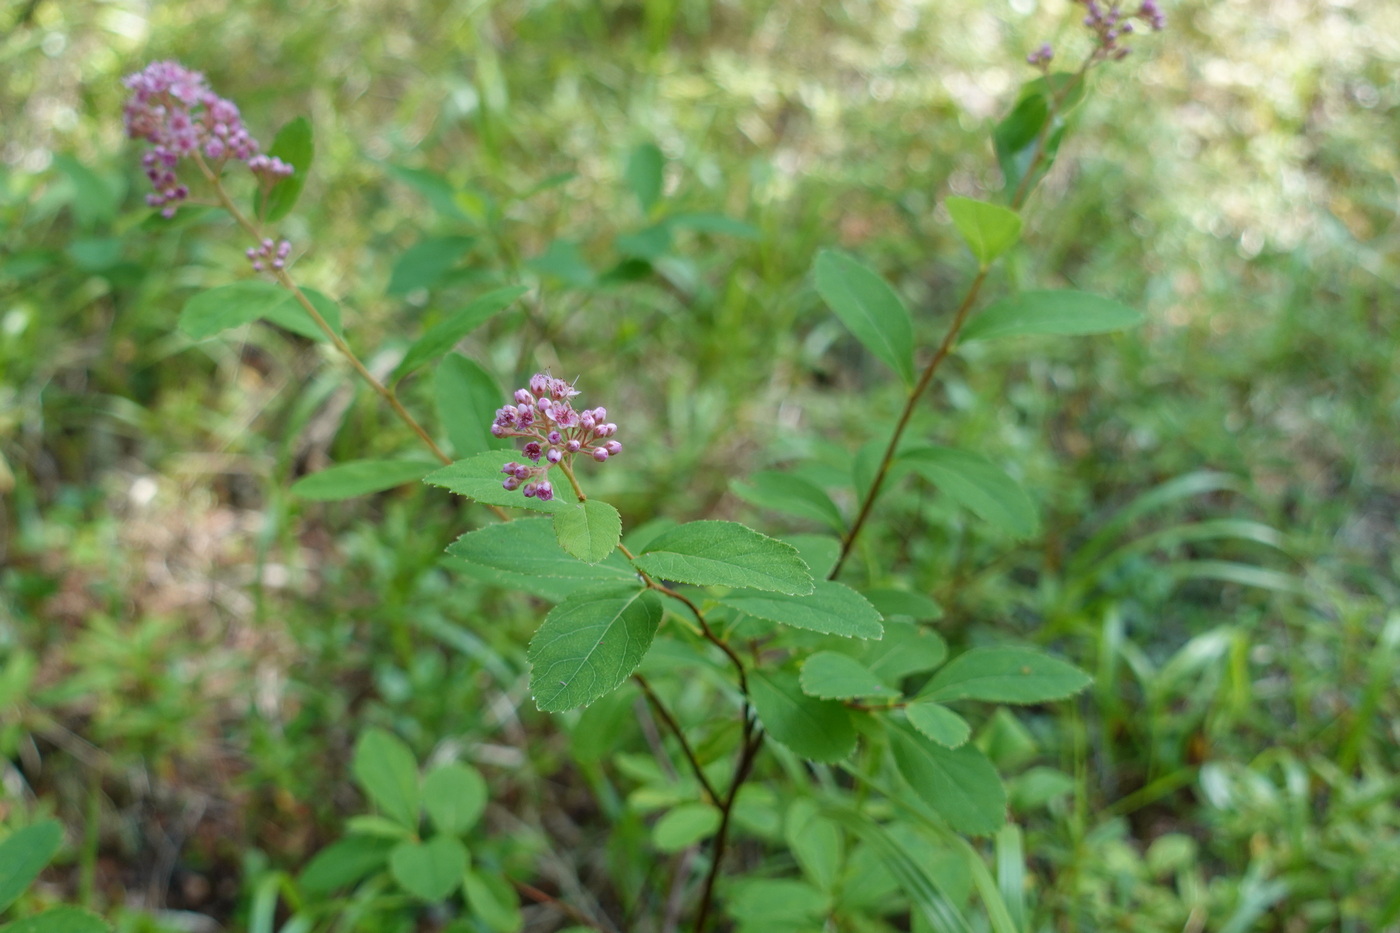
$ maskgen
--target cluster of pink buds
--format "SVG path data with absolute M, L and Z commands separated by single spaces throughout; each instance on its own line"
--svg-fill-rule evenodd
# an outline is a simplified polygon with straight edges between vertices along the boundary
M 1134 20 L 1144 23 L 1154 32 L 1166 28 L 1166 18 L 1156 0 L 1141 0 L 1136 10 L 1125 10 L 1120 0 L 1075 0 L 1087 10 L 1082 23 L 1094 34 L 1096 45 L 1093 56 L 1095 60 L 1120 60 L 1128 55 L 1132 49 L 1120 43 L 1122 39 L 1135 32 Z M 1043 44 L 1027 56 L 1028 63 L 1047 72 L 1054 53 L 1050 44 Z
M 284 269 L 286 259 L 291 249 L 291 243 L 284 239 L 276 241 L 270 238 L 264 238 L 256 248 L 249 247 L 246 251 L 246 255 L 255 271 L 261 272 L 267 269 L 278 271 Z
M 501 468 L 507 477 L 502 484 L 506 490 L 520 489 L 524 495 L 546 501 L 554 498 L 553 485 L 545 478 L 550 468 L 561 462 L 570 467 L 575 454 L 582 453 L 601 463 L 621 452 L 622 444 L 612 438 L 618 426 L 606 420 L 608 412 L 602 407 L 580 411 L 575 410 L 570 400 L 580 394 L 572 384 L 544 373 L 538 373 L 531 377 L 528 388 L 518 389 L 514 394 L 515 404 L 499 409 L 491 428 L 492 436 L 528 438 L 521 451 L 530 463 L 509 462 Z
M 188 198 L 189 188 L 178 180 L 175 170 L 180 160 L 198 154 L 211 162 L 216 172 L 228 159 L 245 163 L 265 186 L 293 174 L 293 167 L 278 158 L 261 154 L 257 140 L 247 131 L 235 104 L 212 93 L 203 75 L 172 61 L 150 63 L 145 69 L 123 79 L 131 95 L 124 108 L 124 122 L 129 137 L 149 141 L 153 147 L 143 156 L 143 166 L 154 190 L 147 198 L 148 205 L 161 208 L 163 216 L 172 217 L 179 203 Z

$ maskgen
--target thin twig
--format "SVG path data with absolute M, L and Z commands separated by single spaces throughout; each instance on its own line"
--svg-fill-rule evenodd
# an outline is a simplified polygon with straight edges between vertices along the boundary
M 732 814 L 739 790 L 747 778 L 764 738 L 763 731 L 756 731 L 754 718 L 746 712 L 743 749 L 737 769 L 725 800 L 721 807 L 721 821 L 712 846 L 711 861 L 704 883 L 693 933 L 704 933 L 713 903 L 714 888 L 719 875 L 727 845 Z
M 526 883 L 512 879 L 511 883 L 518 891 L 537 903 L 546 904 L 558 910 L 578 924 L 603 933 L 611 933 L 610 928 L 589 917 L 577 908 L 564 901 Z
M 638 684 L 658 715 L 677 739 L 694 774 L 711 801 L 718 804 L 721 798 L 707 777 L 693 749 L 689 743 L 681 727 L 653 690 L 646 678 L 640 674 L 634 674 L 633 678 Z

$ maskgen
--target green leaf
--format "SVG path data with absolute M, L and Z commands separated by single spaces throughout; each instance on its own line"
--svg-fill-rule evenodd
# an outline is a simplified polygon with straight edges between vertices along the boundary
M 56 820 L 45 820 L 14 832 L 0 844 L 0 912 L 10 906 L 34 880 L 57 851 L 62 840 L 62 828 Z
M 452 353 L 443 360 L 433 373 L 433 393 L 440 423 L 450 439 L 456 455 L 464 457 L 486 450 L 506 450 L 514 447 L 509 439 L 494 438 L 489 431 L 496 412 L 506 397 L 494 377 L 474 361 L 460 354 Z M 505 456 L 497 468 L 509 459 Z
M 985 520 L 1019 537 L 1031 537 L 1039 527 L 1034 504 L 1019 484 L 987 458 L 977 454 L 945 447 L 932 446 L 905 451 L 900 460 L 956 502 Z
M 53 165 L 67 177 L 72 188 L 72 196 L 69 200 L 75 220 L 80 228 L 88 229 L 115 219 L 120 203 L 117 191 L 87 165 L 67 154 L 54 154 L 52 158 Z
M 104 933 L 112 928 L 105 920 L 90 912 L 73 906 L 59 906 L 38 914 L 18 920 L 0 927 L 2 933 Z
M 435 468 L 436 463 L 414 460 L 361 460 L 340 464 L 299 479 L 291 487 L 292 493 L 307 499 L 319 501 L 341 500 L 378 492 L 418 480 Z
M 944 611 L 934 600 L 924 594 L 892 588 L 868 588 L 861 592 L 883 616 L 902 615 L 918 620 L 936 620 L 942 617 Z
M 960 340 L 966 342 L 1010 336 L 1031 335 L 1089 335 L 1125 329 L 1140 324 L 1144 318 L 1142 314 L 1113 300 L 1089 293 L 1070 290 L 1043 290 L 1017 293 L 1000 300 L 977 315 L 962 329 Z
M 946 707 L 932 702 L 922 701 L 908 705 L 905 709 L 906 715 L 910 723 L 921 733 L 941 745 L 951 749 L 958 748 L 967 742 L 971 732 L 971 727 L 962 717 Z
M 294 168 L 293 174 L 276 182 L 264 198 L 261 188 L 255 196 L 255 214 L 262 216 L 266 222 L 275 223 L 289 214 L 295 205 L 304 187 L 314 155 L 313 133 L 310 122 L 304 117 L 297 117 L 279 130 L 268 152 L 269 156 L 277 157 Z
M 470 869 L 465 872 L 462 880 L 468 907 L 494 933 L 515 933 L 524 926 L 518 899 L 509 883 L 500 875 L 480 873 Z
M 264 320 L 320 343 L 329 340 L 325 333 L 290 292 L 283 291 L 284 300 L 268 308 L 263 315 Z M 302 293 L 336 334 L 343 337 L 343 332 L 339 304 L 332 298 L 314 289 L 302 288 Z
M 411 827 L 385 817 L 372 814 L 361 814 L 347 818 L 345 828 L 347 833 L 389 839 L 396 841 L 403 838 L 416 836 L 417 825 Z
M 659 851 L 671 853 L 679 851 L 714 834 L 720 823 L 721 814 L 715 806 L 707 803 L 684 803 L 671 809 L 653 826 L 651 836 L 653 843 Z
M 701 233 L 732 236 L 752 240 L 759 239 L 760 233 L 755 227 L 743 221 L 720 214 L 712 213 L 682 213 L 666 217 L 661 222 L 671 227 L 686 229 Z
M 741 920 L 745 932 L 757 930 L 791 933 L 822 928 L 817 921 L 831 910 L 830 897 L 807 883 L 791 879 L 746 878 L 733 881 L 729 887 L 726 908 L 730 915 Z M 793 924 L 806 919 L 807 924 Z
M 856 591 L 840 583 L 821 580 L 814 582 L 813 593 L 803 596 L 791 596 L 783 594 L 758 594 L 741 592 L 728 594 L 722 599 L 723 603 L 753 616 L 804 630 L 850 638 L 879 639 L 884 634 L 880 614 Z
M 614 245 L 620 255 L 644 260 L 649 262 L 659 259 L 670 249 L 672 240 L 669 228 L 663 224 L 657 224 L 638 231 L 618 236 L 614 241 Z
M 262 318 L 270 308 L 286 299 L 289 294 L 276 284 L 259 280 L 245 280 L 203 291 L 191 297 L 185 304 L 181 312 L 178 324 L 180 330 L 193 339 L 204 339 L 225 330 Z
M 802 666 L 800 681 L 802 690 L 807 695 L 824 699 L 845 699 L 871 697 L 898 697 L 900 692 L 886 685 L 879 677 L 858 661 L 846 655 L 830 651 L 822 651 L 810 656 Z
M 1017 104 L 1009 115 L 997 124 L 993 134 L 994 150 L 1005 177 L 1007 193 L 1013 194 L 1022 187 L 1023 178 L 1035 163 L 1040 133 L 1050 119 L 1050 98 L 1073 81 L 1073 85 L 1060 106 L 1060 111 L 1046 135 L 1044 151 L 1036 168 L 1036 179 L 1041 178 L 1053 163 L 1066 129 L 1064 115 L 1083 98 L 1084 83 L 1078 76 L 1065 73 L 1057 73 L 1027 82 L 1022 88 Z
M 419 780 L 417 763 L 412 752 L 401 740 L 381 729 L 371 728 L 362 734 L 356 744 L 352 764 L 352 773 L 362 789 L 386 816 L 411 830 L 416 831 L 419 821 Z
M 889 736 L 897 769 L 921 800 L 940 814 L 954 830 L 971 835 L 992 835 L 1005 822 L 1005 792 L 995 769 L 987 758 L 970 743 L 956 749 L 947 749 L 906 726 L 889 722 Z
M 522 286 L 510 286 L 491 291 L 473 300 L 463 308 L 432 327 L 411 346 L 390 377 L 389 383 L 394 384 L 426 363 L 446 354 L 469 333 L 506 308 L 528 290 Z
M 526 261 L 525 266 L 536 273 L 553 277 L 567 285 L 581 287 L 593 284 L 596 274 L 585 258 L 577 242 L 570 240 L 555 240 L 550 243 L 543 254 Z
M 425 483 L 442 487 L 483 504 L 511 507 L 551 513 L 570 507 L 576 501 L 567 483 L 554 484 L 554 499 L 546 501 L 524 497 L 520 490 L 508 491 L 501 485 L 505 477 L 501 470 L 505 463 L 523 458 L 502 450 L 491 450 L 455 462 L 424 477 Z
M 389 174 L 421 195 L 442 215 L 450 219 L 459 220 L 466 216 L 457 203 L 455 187 L 444 177 L 432 171 L 390 164 L 385 167 Z
M 1084 689 L 1091 683 L 1091 678 L 1074 666 L 1034 650 L 1019 648 L 974 648 L 956 658 L 934 676 L 920 693 L 922 699 L 941 701 L 968 699 L 1005 703 L 1030 704 L 1065 698 Z
M 551 611 L 531 641 L 527 655 L 532 667 L 530 688 L 539 709 L 550 713 L 585 706 L 616 689 L 640 664 L 650 646 L 662 616 L 662 607 L 650 591 L 633 584 L 606 585 L 574 594 Z
M 822 250 L 815 261 L 815 279 L 817 291 L 835 314 L 864 346 L 894 370 L 908 387 L 914 384 L 913 353 L 913 331 L 909 313 L 899 297 L 883 278 L 848 255 L 832 250 Z
M 740 498 L 757 506 L 817 521 L 841 532 L 845 527 L 840 511 L 827 493 L 820 486 L 804 477 L 790 473 L 774 471 L 762 471 L 750 477 L 750 484 L 732 483 L 731 488 Z
M 500 524 L 488 525 L 463 535 L 447 548 L 447 552 L 455 557 L 500 571 L 530 576 L 621 583 L 636 583 L 636 574 L 619 554 L 602 563 L 590 564 L 569 555 L 560 548 L 551 523 L 544 518 L 526 518 Z
M 422 843 L 412 840 L 401 841 L 392 851 L 389 859 L 390 871 L 396 882 L 408 892 L 426 901 L 442 901 L 458 887 L 468 866 L 468 852 L 460 841 L 449 836 L 440 835 Z
M 440 237 L 425 237 L 399 254 L 394 264 L 386 291 L 391 296 L 405 295 L 418 289 L 432 288 L 469 252 L 475 241 L 471 236 L 444 236 Z
M 857 736 L 850 714 L 842 703 L 806 696 L 801 690 L 797 674 L 789 670 L 756 670 L 749 673 L 750 698 L 765 729 L 774 739 L 809 761 L 832 762 L 845 758 L 855 749 Z
M 655 577 L 698 585 L 714 585 L 757 589 L 795 595 L 813 593 L 813 581 L 806 565 L 792 546 L 768 537 L 738 523 L 719 521 L 697 521 L 684 524 L 659 535 L 648 544 L 646 551 L 635 562 L 638 568 Z
M 826 577 L 834 566 L 839 556 L 841 545 L 840 540 L 830 535 L 820 534 L 797 534 L 784 536 L 782 540 L 796 548 L 801 559 L 808 565 L 810 574 L 816 579 Z
M 886 619 L 884 639 L 867 643 L 862 658 L 868 668 L 889 683 L 897 684 L 907 676 L 936 669 L 947 657 L 947 644 L 936 632 L 922 629 L 912 623 Z
M 945 203 L 955 225 L 981 266 L 985 268 L 1018 240 L 1022 227 L 1022 220 L 1016 212 L 1004 207 L 964 197 L 948 197 Z
M 434 825 L 443 834 L 460 835 L 470 830 L 479 818 L 487 803 L 488 793 L 485 781 L 476 769 L 462 763 L 448 762 L 435 768 L 427 774 L 423 786 L 423 805 Z
M 367 876 L 383 869 L 387 864 L 390 851 L 394 848 L 395 840 L 384 836 L 350 835 L 319 851 L 302 872 L 299 878 L 300 886 L 310 892 L 327 893 L 355 883 Z
M 798 797 L 788 809 L 784 824 L 784 836 L 793 855 L 805 874 L 824 892 L 831 894 L 835 892 L 845 858 L 843 836 L 839 827 L 821 814 L 816 804 L 810 798 Z
M 554 513 L 554 530 L 561 548 L 577 559 L 590 563 L 598 563 L 614 551 L 621 536 L 621 517 L 615 508 L 605 502 L 590 499 Z
M 658 147 L 650 142 L 636 145 L 630 152 L 625 172 L 626 180 L 631 191 L 635 195 L 644 214 L 649 214 L 661 195 L 664 177 L 664 156 Z

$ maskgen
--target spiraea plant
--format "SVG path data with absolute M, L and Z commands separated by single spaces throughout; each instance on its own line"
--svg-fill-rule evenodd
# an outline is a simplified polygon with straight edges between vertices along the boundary
M 959 506 L 1015 537 L 1032 537 L 1038 525 L 1033 501 L 1010 474 L 985 455 L 914 439 L 913 427 L 943 364 L 966 344 L 1031 334 L 1091 335 L 1133 326 L 1140 315 L 1110 298 L 1071 290 L 1020 290 L 985 305 L 981 296 L 995 264 L 1021 241 L 1023 208 L 1060 151 L 1093 69 L 1124 59 L 1133 30 L 1165 25 L 1154 0 L 1135 5 L 1085 0 L 1077 67 L 1054 70 L 1062 56 L 1047 43 L 1026 56 L 1039 75 L 1026 82 L 990 139 L 1005 182 L 999 203 L 954 196 L 942 202 L 977 266 L 937 340 L 921 347 L 914 337 L 922 329 L 894 288 L 860 259 L 833 249 L 817 254 L 811 278 L 840 323 L 899 380 L 904 404 L 868 419 L 879 430 L 848 456 L 848 474 L 824 485 L 799 475 L 762 474 L 743 493 L 764 508 L 826 525 L 827 533 L 775 537 L 736 521 L 655 516 L 627 530 L 617 508 L 587 494 L 589 461 L 607 463 L 648 438 L 627 434 L 626 416 L 576 402 L 589 393 L 589 380 L 539 371 L 511 395 L 501 391 L 485 365 L 452 353 L 465 336 L 529 291 L 523 284 L 492 291 L 434 325 L 411 344 L 386 382 L 371 373 L 343 334 L 338 302 L 295 282 L 293 246 L 271 227 L 292 209 L 311 161 L 311 131 L 304 119 L 288 125 L 265 154 L 233 105 L 214 94 L 199 74 L 165 61 L 129 78 L 128 131 L 151 145 L 144 162 L 154 190 L 149 203 L 168 216 L 202 196 L 232 215 L 257 277 L 201 293 L 184 308 L 180 327 L 197 338 L 260 318 L 331 344 L 434 458 L 371 459 L 340 464 L 298 481 L 293 491 L 315 499 L 343 499 L 421 480 L 486 506 L 497 519 L 462 534 L 446 551 L 500 584 L 553 600 L 529 646 L 530 692 L 543 712 L 586 711 L 570 728 L 615 751 L 637 690 L 662 731 L 644 755 L 618 751 L 618 767 L 637 785 L 627 807 L 652 821 L 648 844 L 671 859 L 670 895 L 646 901 L 625 877 L 613 878 L 616 901 L 633 901 L 625 919 L 570 905 L 517 876 L 516 890 L 562 911 L 576 925 L 606 929 L 717 929 L 722 911 L 735 929 L 757 931 L 970 929 L 963 907 L 974 888 L 991 929 L 1028 928 L 1023 844 L 997 764 L 1025 732 L 1004 707 L 1060 701 L 1085 688 L 1090 678 L 1070 663 L 1021 644 L 987 644 L 953 655 L 933 624 L 941 610 L 928 595 L 899 584 L 904 567 L 870 565 L 882 552 L 861 545 L 884 494 L 916 475 Z M 352 883 L 373 870 L 390 870 L 409 893 L 442 903 L 468 929 L 510 929 L 519 912 L 486 908 L 456 882 L 470 860 L 458 842 L 419 842 L 416 791 L 405 810 L 397 848 L 350 845 L 345 851 L 379 853 L 342 876 L 322 859 L 316 876 Z M 452 405 L 472 425 L 448 446 L 405 407 L 394 387 L 406 376 L 435 362 L 465 374 Z M 1015 807 L 1033 807 L 1062 785 L 1044 772 L 1013 785 Z M 232 189 L 239 166 L 253 179 L 252 207 L 240 208 Z M 391 747 L 381 735 L 361 749 L 357 774 L 375 774 L 374 747 Z M 370 779 L 371 798 L 392 800 L 395 781 Z M 996 878 L 988 868 L 979 838 L 993 838 Z M 418 780 L 411 756 L 403 766 L 405 786 Z M 745 859 L 729 858 L 742 839 Z

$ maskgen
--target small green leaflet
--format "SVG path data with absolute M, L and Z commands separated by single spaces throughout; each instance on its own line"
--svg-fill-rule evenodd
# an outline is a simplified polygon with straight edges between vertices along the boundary
M 466 457 L 484 450 L 514 450 L 510 439 L 495 438 L 490 433 L 490 424 L 505 395 L 492 375 L 474 361 L 458 353 L 449 353 L 433 371 L 432 380 L 433 393 L 440 425 L 447 434 L 458 457 Z M 510 458 L 502 457 L 501 465 Z
M 784 821 L 784 835 L 790 850 L 806 876 L 823 891 L 830 893 L 834 892 L 841 877 L 845 862 L 843 835 L 839 826 L 821 814 L 815 802 L 811 798 L 798 797 L 789 808 Z
M 908 387 L 914 385 L 913 350 L 913 330 L 909 313 L 900 298 L 884 279 L 852 257 L 834 250 L 824 250 L 818 254 L 814 268 L 817 291 L 835 314 L 864 346 L 894 370 Z
M 1067 73 L 1057 73 L 1031 80 L 1022 86 L 1017 105 L 994 129 L 993 137 L 995 153 L 1004 175 L 1008 194 L 1014 194 L 1022 184 L 1025 174 L 1036 160 L 1037 140 L 1050 117 L 1049 102 L 1051 97 L 1073 81 L 1072 86 L 1046 136 L 1043 155 L 1036 170 L 1038 180 L 1052 166 L 1066 128 L 1064 117 L 1084 96 L 1084 83 L 1079 76 Z
M 289 214 L 299 197 L 307 179 L 314 154 L 313 135 L 311 125 L 305 117 L 298 117 L 285 125 L 276 135 L 267 155 L 280 159 L 293 167 L 293 174 L 277 181 L 265 197 L 261 187 L 255 194 L 255 213 L 270 223 L 275 223 Z
M 514 574 L 538 577 L 550 577 L 618 583 L 636 583 L 637 576 L 619 554 L 601 563 L 587 563 L 566 553 L 560 548 L 551 522 L 543 518 L 522 518 L 507 523 L 488 525 L 463 535 L 447 548 L 448 554 L 471 563 Z
M 455 762 L 448 762 L 437 767 L 428 773 L 423 783 L 423 805 L 437 830 L 445 834 L 460 835 L 473 828 L 485 807 L 488 795 L 486 783 L 480 773 L 471 766 Z
M 554 513 L 554 530 L 561 548 L 577 559 L 590 563 L 598 563 L 612 553 L 621 537 L 621 517 L 615 508 L 605 502 L 590 499 Z
M 810 573 L 815 580 L 828 576 L 839 556 L 841 545 L 840 540 L 830 535 L 814 534 L 796 534 L 784 536 L 783 540 L 797 549 L 800 557 L 808 566 Z
M 442 237 L 425 237 L 399 254 L 395 262 L 386 291 L 391 296 L 405 295 L 418 289 L 434 287 L 469 252 L 475 241 L 471 236 L 446 236 Z
M 662 852 L 677 852 L 712 835 L 717 830 L 721 817 L 719 810 L 709 803 L 684 803 L 669 810 L 652 828 L 652 843 Z
M 382 836 L 349 835 L 319 851 L 306 866 L 299 877 L 299 884 L 308 891 L 324 893 L 355 883 L 370 874 L 381 870 L 387 863 L 389 853 L 396 843 L 392 837 Z
M 86 910 L 71 906 L 58 906 L 37 914 L 19 919 L 0 927 L 0 933 L 108 933 L 112 928 L 105 920 Z
M 463 874 L 462 882 L 468 908 L 493 933 L 518 933 L 523 925 L 519 902 L 509 882 L 500 874 L 475 871 L 469 868 Z
M 895 620 L 885 620 L 885 638 L 877 642 L 867 642 L 862 660 L 867 667 L 888 683 L 897 684 L 905 677 L 934 669 L 943 663 L 947 655 L 947 643 L 934 631 L 921 629 L 912 623 Z
M 960 716 L 946 707 L 936 703 L 925 701 L 909 704 L 905 710 L 909 722 L 921 733 L 941 745 L 951 749 L 957 748 L 965 744 L 970 735 L 970 725 Z
M 292 493 L 303 498 L 320 501 L 341 500 L 386 490 L 418 480 L 435 468 L 437 463 L 413 460 L 361 460 L 339 464 L 300 479 L 291 486 Z
M 845 527 L 840 511 L 827 493 L 815 483 L 803 477 L 790 473 L 775 471 L 762 471 L 751 476 L 749 484 L 734 482 L 731 487 L 740 498 L 757 506 L 817 521 L 841 532 Z
M 4 910 L 24 892 L 57 851 L 62 839 L 62 828 L 56 820 L 45 820 L 14 832 L 0 844 L 0 911 Z
M 833 762 L 845 758 L 855 749 L 857 736 L 849 711 L 839 702 L 808 697 L 801 690 L 797 673 L 787 670 L 755 670 L 749 674 L 750 698 L 764 727 L 773 738 L 806 759 L 824 762 Z
M 547 501 L 524 497 L 520 490 L 508 491 L 501 485 L 506 476 L 500 471 L 506 462 L 523 460 L 523 455 L 512 456 L 510 451 L 495 450 L 484 452 L 454 463 L 427 475 L 423 481 L 432 485 L 440 486 L 484 504 L 526 509 L 534 511 L 552 513 L 572 506 L 575 501 L 572 490 L 567 483 L 554 484 L 554 498 Z
M 616 689 L 640 664 L 650 646 L 663 614 L 656 596 L 634 583 L 607 585 L 576 593 L 552 609 L 530 643 L 527 657 L 532 666 L 530 688 L 539 709 L 548 713 L 585 706 Z
M 663 189 L 665 156 L 654 143 L 644 143 L 636 146 L 630 152 L 625 171 L 626 182 L 636 197 L 643 214 L 649 213 L 660 197 Z
M 934 676 L 920 693 L 920 698 L 935 701 L 967 699 L 1004 703 L 1031 704 L 1066 698 L 1082 690 L 1091 683 L 1091 678 L 1074 666 L 1034 650 L 1019 648 L 974 648 L 956 658 Z
M 1019 215 L 1008 208 L 964 197 L 950 197 L 944 202 L 955 225 L 981 266 L 985 268 L 1015 243 L 1019 237 L 1023 223 Z
M 944 611 L 934 600 L 924 594 L 892 588 L 870 588 L 862 591 L 863 595 L 885 616 L 902 615 L 918 620 L 936 620 L 942 617 Z
M 411 346 L 390 377 L 389 384 L 394 384 L 424 364 L 444 355 L 473 330 L 506 308 L 528 290 L 522 286 L 512 286 L 485 293 L 431 328 Z
M 1000 300 L 978 314 L 963 327 L 960 337 L 962 343 L 1008 336 L 1035 335 L 1087 335 L 1121 330 L 1141 324 L 1142 314 L 1118 302 L 1094 294 L 1070 290 L 1040 290 L 1017 293 Z
M 875 674 L 857 660 L 846 655 L 830 651 L 821 651 L 810 656 L 803 665 L 800 677 L 801 688 L 806 695 L 826 699 L 846 699 L 870 697 L 898 697 L 900 693 L 886 684 Z
M 684 524 L 659 535 L 648 544 L 647 550 L 634 561 L 638 568 L 654 577 L 698 585 L 714 585 L 757 589 L 793 595 L 805 595 L 813 592 L 813 582 L 807 566 L 792 546 L 761 534 L 741 524 L 721 521 L 697 521 Z
M 930 446 L 906 451 L 900 455 L 900 460 L 959 504 L 985 520 L 1019 537 L 1031 537 L 1039 527 L 1034 504 L 1019 484 L 991 461 L 980 455 L 945 447 Z
M 818 633 L 866 639 L 880 639 L 884 632 L 880 614 L 863 596 L 845 585 L 831 581 L 814 581 L 812 593 L 804 596 L 761 594 L 742 592 L 728 594 L 722 600 L 723 604 L 760 618 Z
M 400 886 L 412 894 L 426 901 L 439 901 L 451 894 L 459 885 L 468 866 L 468 854 L 460 840 L 447 836 L 437 836 L 421 843 L 415 840 L 403 840 L 390 852 L 389 863 L 391 873 Z
M 386 816 L 412 831 L 416 831 L 419 820 L 419 778 L 417 764 L 412 752 L 400 739 L 381 729 L 373 728 L 363 733 L 356 743 L 352 763 L 352 773 L 360 786 Z
M 188 300 L 182 309 L 179 321 L 179 329 L 193 339 L 205 339 L 225 330 L 256 320 L 263 319 L 314 340 L 327 340 L 326 336 L 297 301 L 294 294 L 271 282 L 260 280 L 245 280 L 200 292 Z M 314 289 L 302 289 L 303 293 L 335 333 L 341 334 L 341 323 L 338 303 Z
M 1005 822 L 1005 791 L 994 766 L 973 744 L 965 744 L 957 749 L 945 748 L 909 727 L 890 720 L 886 725 L 897 769 L 918 797 L 942 816 L 954 830 L 971 835 L 992 835 Z

